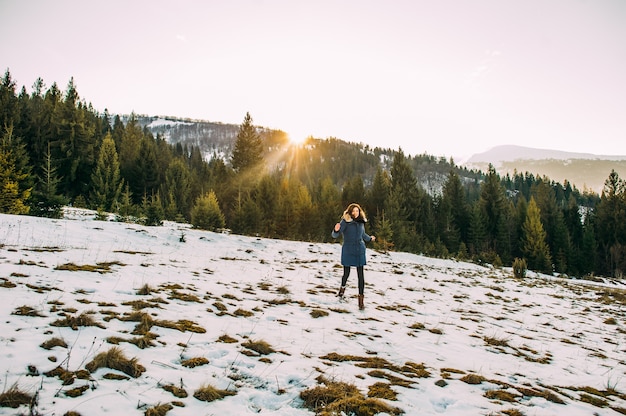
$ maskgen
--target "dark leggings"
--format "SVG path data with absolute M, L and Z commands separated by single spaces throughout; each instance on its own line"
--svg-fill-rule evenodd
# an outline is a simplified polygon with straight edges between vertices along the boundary
M 362 295 L 364 294 L 364 267 L 362 266 L 357 266 L 358 286 L 359 294 Z M 350 267 L 348 266 L 344 266 L 343 269 L 343 274 L 341 286 L 346 286 L 347 281 L 350 274 Z

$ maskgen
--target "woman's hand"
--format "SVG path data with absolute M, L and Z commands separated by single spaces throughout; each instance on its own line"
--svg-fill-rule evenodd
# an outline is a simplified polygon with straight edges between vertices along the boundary
M 375 241 L 376 239 L 376 237 L 375 236 L 371 236 L 371 241 Z
M 337 232 L 340 230 L 340 223 L 336 223 L 336 225 L 334 227 L 334 231 Z

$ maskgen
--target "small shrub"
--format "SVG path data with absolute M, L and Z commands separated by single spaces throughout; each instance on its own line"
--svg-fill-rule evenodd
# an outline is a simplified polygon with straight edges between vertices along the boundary
M 524 278 L 526 277 L 527 267 L 527 263 L 525 259 L 515 258 L 512 265 L 513 273 L 513 274 L 515 278 Z
M 194 397 L 201 401 L 210 402 L 221 399 L 225 397 L 234 395 L 237 393 L 231 391 L 218 389 L 211 385 L 205 385 L 200 388 L 194 392 Z

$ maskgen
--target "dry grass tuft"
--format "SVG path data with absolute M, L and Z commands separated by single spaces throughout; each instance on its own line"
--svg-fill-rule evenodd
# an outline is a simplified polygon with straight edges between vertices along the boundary
M 499 338 L 485 336 L 483 339 L 487 345 L 502 347 L 508 347 L 508 340 L 504 339 L 497 339 Z
M 329 315 L 330 314 L 326 311 L 319 309 L 315 309 L 310 312 L 310 315 L 314 318 L 324 317 Z
M 508 416 L 524 416 L 526 415 L 522 412 L 516 409 L 512 408 L 513 409 L 509 409 L 501 411 L 502 414 Z
M 304 405 L 310 410 L 321 416 L 327 416 L 343 414 L 350 414 L 360 416 L 372 416 L 381 413 L 392 415 L 399 415 L 405 412 L 401 409 L 389 406 L 377 398 L 366 398 L 359 392 L 355 385 L 342 382 L 329 381 L 320 376 L 317 381 L 322 384 L 304 391 L 300 392 L 300 398 L 304 401 Z
M 90 362 L 84 367 L 92 373 L 100 368 L 109 368 L 120 371 L 132 377 L 137 378 L 147 369 L 139 364 L 137 358 L 129 359 L 125 357 L 123 351 L 117 347 L 113 347 L 105 352 L 99 354 Z
M 102 262 L 95 265 L 77 265 L 73 263 L 68 263 L 57 266 L 54 270 L 76 271 L 80 271 L 97 272 L 101 274 L 111 272 L 111 266 L 114 265 L 125 266 L 125 264 L 116 261 L 114 262 Z
M 185 332 L 187 331 L 197 333 L 205 333 L 206 331 L 205 329 L 197 325 L 195 322 L 187 320 L 180 320 L 175 322 L 171 321 L 155 321 L 155 325 L 165 328 L 173 329 L 177 330 L 181 332 Z
M 84 385 L 82 386 L 76 387 L 72 389 L 68 390 L 64 392 L 65 396 L 74 398 L 75 397 L 83 396 L 82 395 L 85 391 L 89 389 L 89 385 Z
M 67 348 L 67 344 L 64 340 L 64 339 L 58 337 L 54 337 L 40 344 L 40 347 L 49 350 L 53 348 L 58 346 L 59 347 Z
M 144 414 L 146 416 L 165 416 L 173 407 L 171 404 L 167 403 L 165 404 L 158 404 L 155 406 L 147 409 Z
M 516 402 L 517 396 L 505 390 L 500 389 L 496 390 L 489 390 L 485 392 L 484 396 L 489 399 L 494 400 L 510 402 Z
M 188 397 L 188 395 L 187 391 L 183 388 L 177 387 L 172 384 L 167 384 L 169 385 L 164 385 L 163 384 L 162 389 L 171 393 L 176 397 L 179 398 L 184 398 Z
M 198 296 L 191 294 L 183 293 L 173 289 L 167 299 L 175 299 L 187 302 L 203 303 L 203 302 Z
M 244 347 L 257 353 L 261 355 L 267 355 L 276 352 L 267 342 L 262 340 L 254 341 L 250 341 L 240 344 Z
M 88 313 L 83 313 L 78 316 L 66 316 L 65 318 L 55 321 L 50 324 L 51 326 L 62 327 L 69 327 L 76 331 L 80 327 L 87 327 L 92 326 L 104 329 L 106 328 L 103 325 L 95 321 Z
M 486 381 L 486 378 L 480 375 L 474 373 L 470 373 L 462 377 L 460 380 L 468 384 L 473 385 L 481 384 L 484 381 Z
M 373 385 L 369 387 L 368 393 L 368 397 L 384 399 L 393 401 L 397 401 L 397 393 L 391 389 L 391 385 L 387 383 L 378 382 Z
M 141 296 L 150 295 L 155 289 L 150 286 L 151 285 L 145 284 L 142 287 L 137 290 L 136 294 Z
M 249 317 L 253 316 L 255 314 L 252 312 L 247 310 L 241 309 L 237 309 L 233 314 L 234 316 Z
M 33 402 L 34 396 L 24 392 L 20 390 L 17 384 L 13 384 L 9 389 L 1 393 L 0 394 L 0 407 L 4 407 L 17 408 L 22 405 L 29 405 Z
M 204 357 L 196 357 L 181 361 L 181 365 L 188 368 L 192 368 L 208 364 L 209 360 Z
M 224 398 L 224 397 L 236 395 L 236 392 L 225 390 L 218 389 L 211 385 L 206 384 L 194 392 L 194 397 L 201 401 L 210 402 Z
M 225 335 L 221 335 L 218 339 L 218 342 L 229 343 L 237 343 L 238 341 L 238 340 L 226 334 L 223 334 Z
M 37 310 L 29 306 L 25 305 L 18 307 L 12 312 L 12 315 L 24 316 L 35 317 L 42 317 L 45 315 L 40 314 Z

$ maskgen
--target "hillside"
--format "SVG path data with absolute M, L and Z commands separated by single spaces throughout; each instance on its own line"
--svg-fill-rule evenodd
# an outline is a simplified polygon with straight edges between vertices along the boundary
M 0 214 L 2 273 L 0 277 L 1 361 L 5 384 L 1 404 L 9 392 L 35 396 L 34 405 L 0 410 L 34 414 L 79 415 L 108 414 L 140 415 L 169 409 L 168 415 L 230 414 L 315 415 L 311 402 L 351 414 L 464 415 L 626 415 L 626 353 L 625 286 L 624 281 L 575 281 L 531 273 L 526 279 L 513 279 L 510 270 L 402 253 L 379 253 L 369 249 L 366 270 L 366 310 L 357 310 L 355 272 L 349 281 L 346 302 L 340 302 L 334 295 L 340 279 L 339 259 L 340 245 L 276 240 L 211 233 L 168 222 L 161 228 L 95 220 L 92 211 L 66 210 L 67 219 L 57 220 Z M 329 399 L 339 389 L 342 398 Z M 353 410 L 359 402 L 367 411 Z M 217 400 L 207 401 L 212 392 Z
M 485 152 L 474 155 L 467 160 L 464 165 L 471 169 L 487 170 L 490 163 L 494 166 L 500 175 L 512 174 L 516 171 L 521 173 L 526 172 L 541 176 L 547 176 L 552 180 L 562 183 L 566 180 L 575 185 L 580 190 L 590 189 L 599 194 L 603 190 L 604 183 L 613 169 L 622 177 L 626 176 L 626 156 L 597 155 L 588 153 L 565 152 L 556 150 L 532 148 L 512 145 L 504 145 L 495 147 Z

